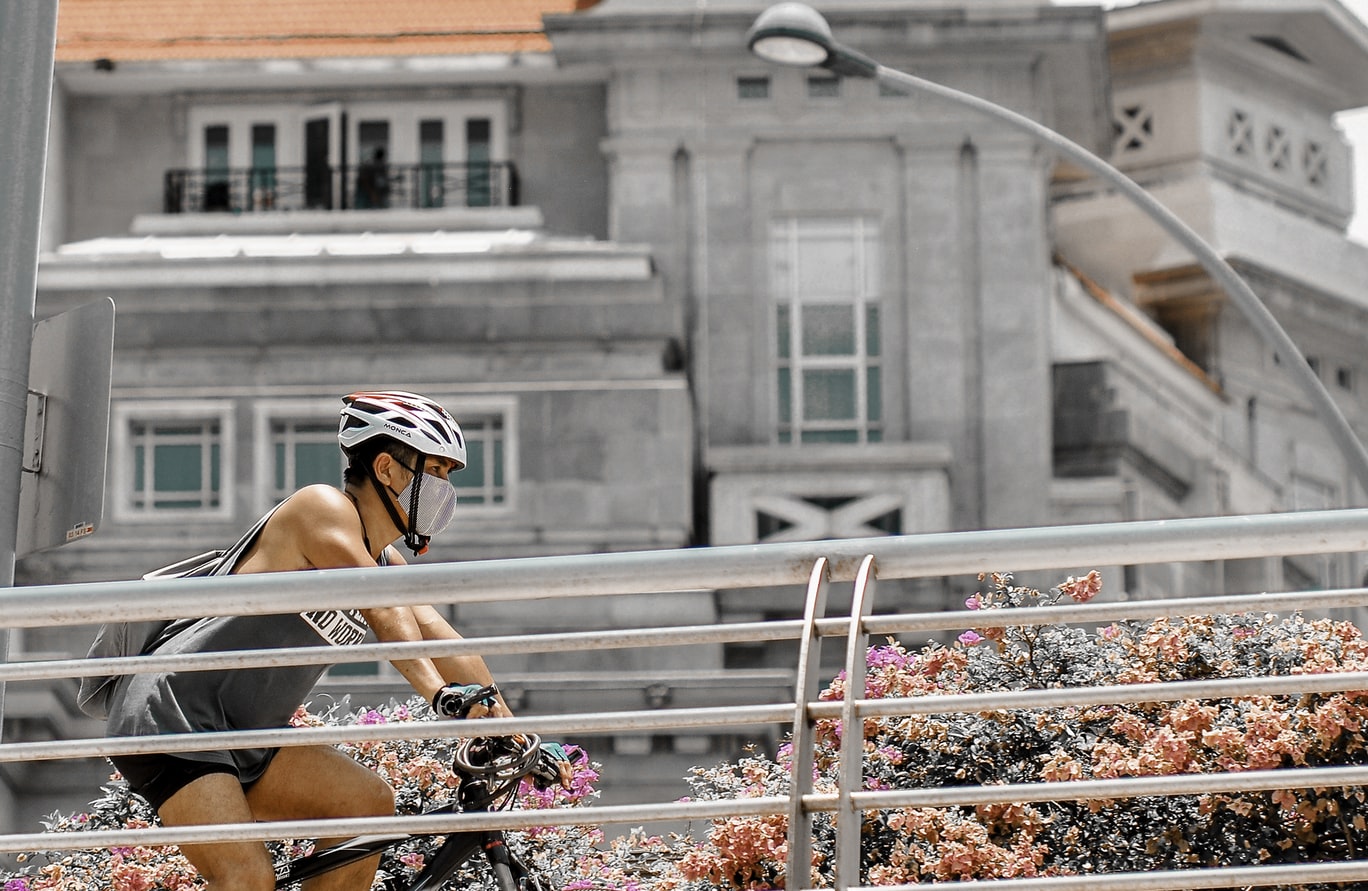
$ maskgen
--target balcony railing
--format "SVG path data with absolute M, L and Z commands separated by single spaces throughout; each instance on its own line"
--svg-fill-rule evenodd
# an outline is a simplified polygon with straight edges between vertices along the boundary
M 505 207 L 519 205 L 517 170 L 512 162 L 454 162 L 386 165 L 173 169 L 165 173 L 163 209 L 168 214 L 217 212 L 246 213 L 280 211 L 408 208 L 419 209 L 462 207 Z

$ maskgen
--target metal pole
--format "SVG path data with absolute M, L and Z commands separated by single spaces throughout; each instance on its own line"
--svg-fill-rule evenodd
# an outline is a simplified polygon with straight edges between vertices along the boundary
M 57 9 L 57 0 L 0 0 L 0 107 L 0 194 L 0 588 L 11 588 L 14 581 L 23 444 L 27 400 L 30 348 L 35 311 L 40 221 L 53 78 Z M 9 634 L 0 632 L 0 664 L 7 660 Z M 0 683 L 0 723 L 4 712 L 4 686 Z

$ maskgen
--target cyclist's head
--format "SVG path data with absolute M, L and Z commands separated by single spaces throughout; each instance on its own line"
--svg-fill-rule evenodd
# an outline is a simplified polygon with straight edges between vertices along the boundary
M 421 498 L 428 457 L 435 457 L 451 463 L 456 471 L 466 466 L 466 449 L 459 426 L 444 408 L 423 396 L 395 391 L 355 392 L 344 397 L 338 436 L 341 447 L 349 462 L 344 475 L 348 483 L 360 484 L 368 478 L 387 511 L 415 555 L 425 551 L 431 535 L 441 531 L 450 522 L 457 495 L 443 473 L 428 487 L 432 494 Z M 399 499 L 407 513 L 407 519 L 400 516 L 375 472 L 375 458 L 386 452 L 414 475 L 402 493 L 389 490 L 389 495 Z
M 443 407 L 426 397 L 399 391 L 361 391 L 344 397 L 338 436 L 340 445 L 348 460 L 347 481 L 358 481 L 367 477 L 374 457 L 385 451 L 410 468 L 420 467 L 424 455 L 446 458 L 455 462 L 454 471 L 466 466 L 466 450 L 463 436 L 457 423 Z

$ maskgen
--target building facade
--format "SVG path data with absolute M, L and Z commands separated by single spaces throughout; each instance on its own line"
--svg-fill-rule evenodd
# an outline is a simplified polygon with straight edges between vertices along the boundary
M 380 385 L 430 393 L 454 410 L 473 446 L 456 525 L 426 559 L 462 560 L 1338 507 L 1361 504 L 1364 494 L 1280 364 L 1207 277 L 1124 201 L 1017 133 L 959 107 L 821 73 L 769 68 L 745 52 L 744 33 L 765 2 L 506 2 L 497 21 L 451 2 L 448 21 L 405 22 L 403 9 L 280 22 L 289 13 L 241 0 L 212 27 L 151 1 L 142 26 L 118 21 L 96 0 L 63 0 L 39 288 L 40 317 L 109 295 L 118 311 L 106 515 L 90 539 L 20 559 L 20 584 L 130 578 L 179 556 L 226 543 L 297 485 L 339 478 L 335 416 L 343 392 Z M 1368 252 L 1343 234 L 1352 210 L 1350 153 L 1332 115 L 1368 103 L 1368 29 L 1334 0 L 1306 0 L 1275 13 L 1250 0 L 1166 0 L 1114 11 L 1000 0 L 956 7 L 833 0 L 821 5 L 840 39 L 883 62 L 999 102 L 1108 157 L 1186 219 L 1239 268 L 1301 346 L 1358 430 L 1365 428 Z M 782 647 L 726 646 L 707 652 L 491 658 L 523 713 L 773 700 L 791 694 L 792 656 Z M 613 599 L 612 603 L 462 607 L 454 621 L 470 635 L 737 621 L 802 614 L 801 591 L 744 591 Z M 1363 562 L 1341 558 L 1103 569 L 1111 592 L 1138 597 L 1358 583 Z M 608 766 L 608 800 L 670 798 L 690 765 L 735 754 L 742 737 L 621 738 L 589 744 Z M 28 765 L 4 773 L 17 828 L 55 805 L 84 802 L 100 772 Z M 66 687 L 16 688 L 7 697 L 6 738 L 89 735 Z M 973 578 L 881 587 L 883 609 L 939 609 L 959 603 Z M 16 635 L 15 655 L 77 651 L 83 633 L 29 630 Z M 329 679 L 362 698 L 401 692 L 392 674 Z

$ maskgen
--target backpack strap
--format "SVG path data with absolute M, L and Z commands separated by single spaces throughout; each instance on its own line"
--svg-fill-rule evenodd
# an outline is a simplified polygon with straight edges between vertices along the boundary
M 278 504 L 261 517 L 233 546 L 224 552 L 217 565 L 209 575 L 214 576 L 230 575 L 245 552 L 251 548 L 264 529 L 266 524 L 280 506 Z

